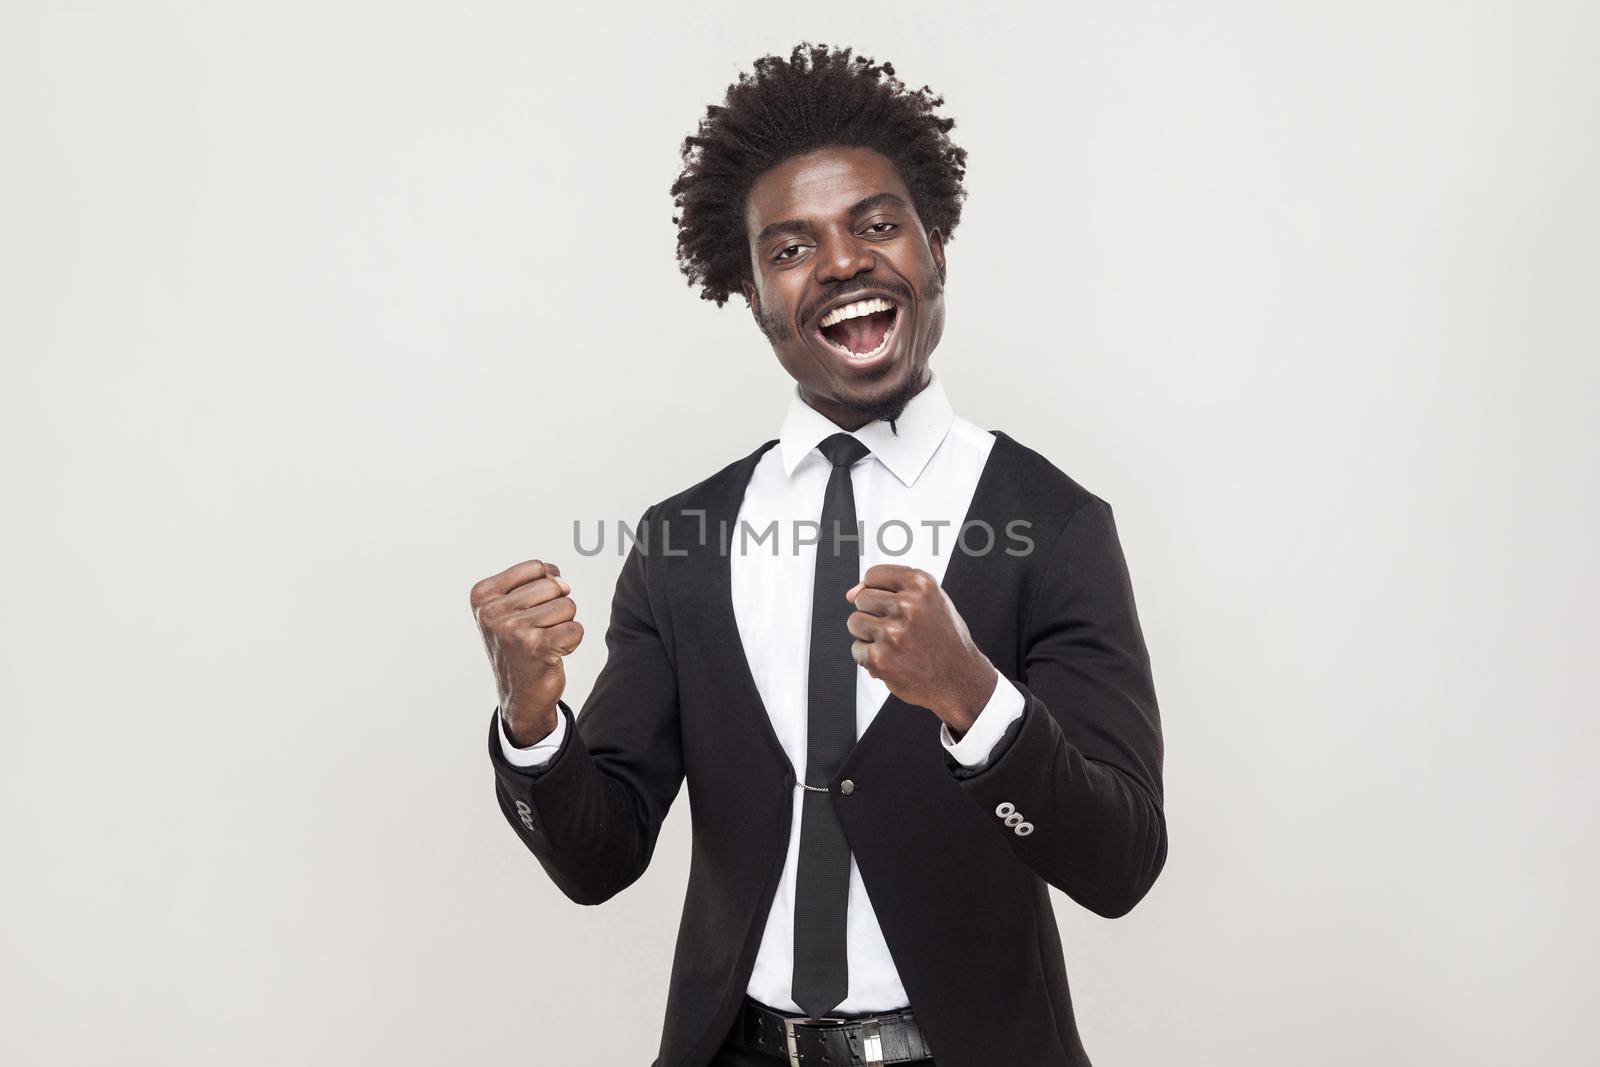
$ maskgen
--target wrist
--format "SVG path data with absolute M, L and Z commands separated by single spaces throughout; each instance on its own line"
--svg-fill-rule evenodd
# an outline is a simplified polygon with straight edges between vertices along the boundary
M 954 739 L 958 740 L 971 726 L 992 698 L 998 684 L 998 672 L 986 658 L 980 655 L 978 663 L 967 679 L 954 687 L 953 699 L 941 715 Z
M 508 738 L 515 747 L 527 748 L 545 739 L 555 730 L 561 713 L 558 704 L 532 711 L 526 711 L 515 707 L 508 709 L 502 705 L 501 712 L 503 727 Z

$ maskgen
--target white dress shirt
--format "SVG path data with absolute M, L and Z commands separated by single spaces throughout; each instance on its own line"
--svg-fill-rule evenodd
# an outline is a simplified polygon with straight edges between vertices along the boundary
M 807 747 L 810 620 L 818 522 L 832 465 L 815 446 L 842 429 L 801 400 L 796 387 L 781 426 L 778 444 L 762 455 L 753 472 L 729 539 L 731 590 L 738 629 L 756 685 L 780 741 L 797 774 L 788 854 L 746 992 L 758 1001 L 784 1011 L 801 1012 L 791 996 L 795 892 Z M 874 421 L 853 433 L 872 452 L 850 470 L 857 517 L 863 524 L 861 571 L 883 562 L 923 569 L 940 582 L 995 437 L 954 413 L 937 376 L 907 404 L 892 434 L 887 421 Z M 834 1009 L 839 1014 L 890 1010 L 910 1004 L 852 856 L 847 907 L 848 996 Z M 998 672 L 994 694 L 959 742 L 943 724 L 938 732 L 943 745 L 960 764 L 981 768 L 1009 724 L 1024 713 L 1024 697 Z M 512 745 L 501 724 L 500 742 L 507 760 L 517 766 L 538 766 L 556 755 L 566 730 L 564 714 L 550 735 L 526 749 Z M 857 670 L 857 737 L 863 734 L 890 693 L 885 682 Z

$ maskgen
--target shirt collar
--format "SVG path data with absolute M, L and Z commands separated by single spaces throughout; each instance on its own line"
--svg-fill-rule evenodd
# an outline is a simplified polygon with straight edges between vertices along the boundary
M 896 478 L 908 487 L 914 484 L 954 423 L 954 413 L 941 382 L 930 370 L 930 382 L 909 401 L 896 423 L 898 434 L 891 432 L 888 421 L 876 419 L 853 433 Z M 842 431 L 840 427 L 802 400 L 797 385 L 791 391 L 789 404 L 780 429 L 779 444 L 785 473 L 792 476 L 799 465 L 826 438 Z

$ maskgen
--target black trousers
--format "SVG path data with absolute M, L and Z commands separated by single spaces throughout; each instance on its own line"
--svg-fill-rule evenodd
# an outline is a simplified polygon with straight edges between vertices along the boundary
M 787 1064 L 786 1058 L 750 1049 L 736 1047 L 733 1039 L 738 1027 L 737 1018 L 734 1026 L 708 1067 L 777 1067 Z M 907 1067 L 936 1067 L 935 1060 L 929 1059 Z

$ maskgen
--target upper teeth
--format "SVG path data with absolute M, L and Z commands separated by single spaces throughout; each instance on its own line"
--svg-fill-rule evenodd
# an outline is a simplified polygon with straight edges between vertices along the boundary
M 835 308 L 824 316 L 820 322 L 820 327 L 825 328 L 845 320 L 885 311 L 892 310 L 893 306 L 889 301 L 881 298 L 871 298 Z

